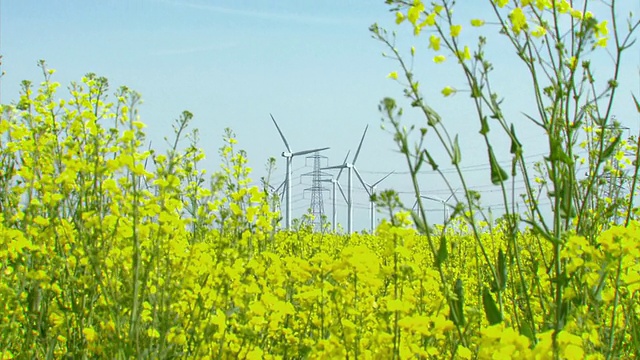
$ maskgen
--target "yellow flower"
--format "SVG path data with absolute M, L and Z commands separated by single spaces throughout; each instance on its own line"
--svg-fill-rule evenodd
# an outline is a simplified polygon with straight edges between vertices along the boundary
M 597 40 L 596 45 L 598 47 L 607 47 L 608 37 L 602 37 Z
M 505 6 L 505 5 L 509 3 L 509 0 L 494 0 L 495 4 L 499 7 L 501 8 Z
M 518 35 L 521 31 L 522 30 L 527 28 L 527 20 L 521 8 L 517 7 L 512 10 L 513 11 L 509 14 L 509 18 L 512 24 L 512 29 L 515 34 Z
M 609 34 L 607 25 L 608 23 L 606 19 L 595 26 L 594 30 L 596 38 L 600 38 L 605 37 Z
M 536 0 L 536 6 L 539 10 L 543 10 L 546 8 L 548 9 L 552 8 L 552 2 L 549 0 Z
M 458 37 L 461 31 L 462 27 L 461 25 L 452 25 L 450 28 L 450 35 L 455 38 L 456 37 Z
M 430 26 L 434 26 L 436 22 L 436 12 L 432 13 L 427 16 L 422 24 L 423 26 L 425 25 Z
M 473 356 L 471 350 L 464 346 L 458 344 L 457 355 L 460 359 L 468 360 L 472 358 Z
M 446 97 L 450 96 L 451 95 L 456 93 L 457 91 L 457 90 L 449 86 L 447 86 L 441 90 L 441 93 Z
M 431 48 L 436 51 L 440 50 L 440 44 L 441 38 L 436 35 L 431 35 L 429 41 L 429 48 Z
M 424 4 L 420 1 L 419 0 L 415 2 L 413 6 L 412 5 L 408 11 L 407 16 L 407 17 L 411 24 L 416 25 L 416 23 L 419 17 L 421 12 L 424 11 Z
M 470 50 L 468 46 L 465 46 L 463 50 L 459 50 L 456 55 L 457 55 L 459 62 L 462 62 L 466 60 L 470 60 L 471 59 L 471 55 Z
M 547 32 L 545 28 L 541 26 L 536 26 L 536 27 L 531 33 L 531 35 L 538 38 L 543 36 L 546 35 Z
M 438 55 L 434 57 L 433 60 L 436 63 L 441 63 L 445 61 L 446 59 L 447 58 L 443 55 Z
M 472 19 L 471 21 L 471 25 L 475 27 L 480 27 L 484 25 L 485 23 L 485 21 L 481 19 Z
M 64 317 L 61 315 L 57 313 L 53 312 L 49 317 L 50 322 L 52 323 L 54 327 L 57 327 L 63 324 L 64 322 Z
M 579 10 L 574 9 L 570 10 L 570 15 L 574 18 L 580 20 L 583 18 L 583 13 Z
M 387 75 L 388 78 L 394 79 L 392 80 L 397 80 L 398 78 L 398 73 L 395 71 L 392 72 Z
M 97 338 L 97 334 L 93 328 L 92 327 L 88 327 L 83 329 L 83 333 L 85 337 L 85 339 L 89 342 L 94 342 Z
M 397 13 L 396 11 L 396 21 L 395 19 L 396 24 L 399 24 L 403 22 L 406 18 L 402 12 L 398 11 Z
M 563 0 L 559 2 L 556 2 L 556 9 L 557 9 L 559 13 L 563 13 L 563 14 L 568 12 L 572 9 L 570 4 L 567 0 Z
M 246 358 L 250 360 L 256 359 L 256 360 L 260 359 L 264 359 L 264 354 L 263 350 L 257 347 L 247 353 Z

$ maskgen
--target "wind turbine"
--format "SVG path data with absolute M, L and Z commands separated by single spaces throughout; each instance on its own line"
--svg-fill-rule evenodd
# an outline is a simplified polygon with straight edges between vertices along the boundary
M 347 230 L 348 234 L 351 234 L 353 225 L 353 200 L 352 193 L 353 189 L 352 182 L 352 174 L 355 167 L 355 162 L 356 162 L 368 128 L 368 124 L 365 129 L 356 152 L 352 161 L 349 164 L 346 157 L 343 163 L 344 164 L 323 168 L 326 169 L 340 169 L 339 173 L 336 179 L 340 179 L 339 178 L 343 170 L 346 168 L 348 172 L 347 199 L 348 214 L 347 219 Z
M 286 139 L 272 114 L 270 114 L 271 118 L 277 129 L 286 147 L 286 151 L 282 152 L 282 156 L 286 158 L 286 176 L 285 180 L 286 184 L 285 189 L 286 193 L 285 206 L 285 222 L 287 230 L 291 228 L 291 192 L 292 186 L 291 182 L 292 174 L 292 160 L 294 156 L 304 155 L 318 151 L 322 151 L 330 148 L 329 147 L 319 148 L 310 150 L 306 150 L 295 152 L 292 151 Z
M 420 197 L 426 199 L 438 202 L 442 204 L 443 206 L 443 225 L 445 224 L 449 217 L 449 209 L 448 202 L 455 194 L 459 189 L 457 189 L 445 200 L 443 199 L 438 197 L 425 195 L 420 195 Z M 414 206 L 414 208 L 417 204 L 417 199 L 414 205 Z
M 394 170 L 386 175 L 373 184 L 369 184 L 363 181 L 362 177 L 354 166 L 354 170 L 358 178 L 365 189 L 365 190 L 369 196 L 370 200 L 370 209 L 371 233 L 375 232 L 375 202 L 371 198 L 375 191 L 375 187 L 381 182 L 394 173 Z

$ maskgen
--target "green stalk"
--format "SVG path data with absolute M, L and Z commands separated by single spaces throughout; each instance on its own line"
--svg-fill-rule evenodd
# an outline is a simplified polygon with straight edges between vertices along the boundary
M 611 319 L 611 324 L 609 328 L 608 350 L 607 353 L 607 360 L 612 359 L 613 354 L 613 349 L 615 341 L 615 326 L 617 314 L 617 310 L 619 299 L 620 280 L 622 265 L 623 254 L 621 253 L 618 257 L 618 263 L 616 272 L 615 289 L 614 301 L 612 310 Z

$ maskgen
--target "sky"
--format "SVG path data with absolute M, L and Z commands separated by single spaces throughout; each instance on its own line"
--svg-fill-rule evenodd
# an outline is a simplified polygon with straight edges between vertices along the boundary
M 0 53 L 3 57 L 0 100 L 4 104 L 17 100 L 21 80 L 28 79 L 37 84 L 43 79 L 36 63 L 42 58 L 56 72 L 54 79 L 65 86 L 90 72 L 107 77 L 113 91 L 123 84 L 141 93 L 144 103 L 139 109 L 141 120 L 147 124 L 147 136 L 156 150 L 166 149 L 165 137 L 172 138 L 171 124 L 185 109 L 193 113 L 192 127 L 199 128 L 202 146 L 207 156 L 202 165 L 211 173 L 219 169 L 218 151 L 225 127 L 233 128 L 238 140 L 238 148 L 247 151 L 254 181 L 264 176 L 266 160 L 273 155 L 279 161 L 271 183 L 277 187 L 285 178 L 284 145 L 269 115 L 277 120 L 293 151 L 325 147 L 323 166 L 340 164 L 349 150 L 353 156 L 365 128 L 369 126 L 356 166 L 366 182 L 373 183 L 391 171 L 396 172 L 378 185 L 378 189 L 395 188 L 409 207 L 413 202 L 410 180 L 404 160 L 398 153 L 391 135 L 380 127 L 379 101 L 385 96 L 402 99 L 402 87 L 386 76 L 399 68 L 396 62 L 381 56 L 385 46 L 371 38 L 368 28 L 374 23 L 398 32 L 398 47 L 406 53 L 412 44 L 418 48 L 415 70 L 432 105 L 448 123 L 450 133 L 460 133 L 463 152 L 462 164 L 472 186 L 483 194 L 483 204 L 499 210 L 498 188 L 491 185 L 488 173 L 486 152 L 477 134 L 478 127 L 467 95 L 462 92 L 445 99 L 439 92 L 444 86 L 463 87 L 463 81 L 453 64 L 435 67 L 427 50 L 428 35 L 414 39 L 406 27 L 398 28 L 393 21 L 395 17 L 383 1 L 359 0 L 281 1 L 129 0 L 90 1 L 72 0 L 0 0 Z M 502 50 L 505 44 L 498 41 L 493 45 L 497 87 L 505 97 L 510 122 L 515 122 L 527 157 L 534 161 L 546 152 L 543 133 L 528 124 L 522 113 L 531 107 L 521 65 Z M 630 93 L 640 94 L 640 52 L 636 46 L 622 69 L 620 99 L 615 115 L 633 134 L 637 133 L 639 118 L 633 111 Z M 292 199 L 293 216 L 299 216 L 309 208 L 311 177 L 301 175 L 312 171 L 313 160 L 300 157 L 293 160 Z M 354 177 L 354 230 L 369 228 L 368 195 Z M 426 168 L 420 176 L 422 194 L 445 199 L 451 195 L 444 182 Z M 487 12 L 485 2 L 475 1 L 459 5 L 456 11 L 464 18 L 479 17 Z M 442 204 L 427 200 L 428 215 L 431 222 L 440 222 L 443 215 Z M 338 222 L 346 228 L 346 204 L 340 196 L 337 200 Z M 323 193 L 324 212 L 331 218 L 331 190 Z M 405 118 L 408 123 L 422 124 L 418 113 L 407 110 Z M 452 166 L 442 165 L 445 173 L 452 175 Z M 627 5 L 638 14 L 640 9 L 630 1 Z M 339 179 L 346 192 L 346 173 Z M 497 145 L 508 149 L 508 143 L 498 141 Z M 451 185 L 455 188 L 460 185 L 454 178 Z

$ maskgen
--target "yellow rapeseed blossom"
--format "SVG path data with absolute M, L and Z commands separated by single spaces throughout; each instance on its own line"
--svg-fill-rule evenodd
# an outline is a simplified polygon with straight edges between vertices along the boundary
M 417 231 L 412 214 L 404 210 L 382 221 L 374 233 L 335 234 L 315 232 L 301 224 L 295 231 L 280 231 L 280 215 L 276 209 L 277 200 L 250 181 L 246 155 L 233 147 L 237 140 L 228 132 L 220 151 L 222 162 L 218 180 L 201 189 L 196 160 L 205 158 L 196 149 L 155 154 L 141 147 L 144 125 L 133 118 L 132 93 L 122 89 L 112 106 L 96 102 L 100 79 L 89 74 L 83 81 L 84 88 L 71 86 L 72 97 L 56 120 L 57 132 L 53 132 L 52 106 L 38 90 L 28 95 L 34 114 L 4 112 L 0 124 L 3 161 L 12 161 L 12 182 L 4 182 L 0 214 L 1 298 L 7 322 L 3 323 L 2 358 L 38 358 L 42 353 L 58 357 L 74 354 L 103 358 L 130 357 L 142 352 L 149 357 L 246 358 L 276 359 L 297 354 L 306 358 L 445 358 L 474 359 L 620 357 L 620 352 L 606 350 L 611 329 L 621 349 L 631 348 L 628 321 L 639 308 L 630 294 L 640 290 L 640 245 L 638 222 L 632 219 L 628 226 L 601 223 L 594 234 L 576 234 L 577 218 L 566 222 L 572 228 L 551 241 L 528 229 L 516 233 L 504 223 L 453 218 L 446 227 L 432 225 L 426 235 Z M 506 287 L 490 293 L 503 317 L 499 323 L 489 326 L 484 302 L 478 294 L 494 285 L 489 265 L 499 269 L 498 251 L 508 249 L 506 264 Z M 564 326 L 553 344 L 555 289 L 559 285 L 555 260 L 567 281 L 563 289 L 563 301 L 569 304 Z M 460 305 L 466 323 L 453 323 L 450 307 Z M 605 165 L 610 168 L 626 159 L 616 151 Z M 472 58 L 468 46 L 456 54 L 461 62 Z M 607 207 L 621 200 L 611 196 L 597 199 Z M 536 182 L 543 189 L 548 179 L 539 174 Z M 22 137 L 7 144 L 9 131 Z M 489 255 L 489 264 L 480 254 L 479 243 Z M 513 243 L 518 245 L 518 258 L 513 258 Z M 549 2 L 534 2 L 548 10 Z M 56 87 L 45 83 L 43 93 Z M 528 336 L 537 336 L 535 346 Z M 154 166 L 144 167 L 147 158 Z M 440 54 L 433 61 L 445 61 Z M 442 94 L 454 94 L 451 87 Z
M 426 16 L 424 22 L 420 25 L 425 26 L 434 26 L 436 22 L 436 18 L 437 12 L 435 11 Z
M 471 55 L 470 50 L 468 46 L 466 46 L 462 49 L 464 50 L 458 50 L 456 55 L 457 55 L 459 62 L 461 62 L 472 59 L 471 58 Z
M 85 338 L 88 342 L 92 342 L 96 341 L 97 337 L 97 333 L 95 331 L 92 327 L 87 327 L 89 328 L 84 328 L 82 332 Z
M 441 90 L 441 93 L 446 97 L 451 96 L 451 95 L 456 93 L 457 90 L 449 86 L 447 86 Z
M 545 28 L 542 26 L 537 26 L 531 31 L 531 35 L 535 37 L 541 37 L 545 36 L 547 32 Z
M 458 37 L 462 29 L 462 25 L 451 25 L 450 30 L 450 34 L 452 38 Z
M 407 14 L 407 18 L 411 24 L 415 26 L 419 18 L 422 11 L 424 11 L 425 7 L 423 2 L 418 0 L 414 2 L 414 3 L 409 9 Z
M 441 40 L 440 37 L 434 34 L 430 36 L 429 41 L 429 48 L 430 48 L 436 51 L 440 50 L 440 44 Z
M 527 20 L 521 8 L 517 7 L 510 12 L 509 16 L 512 26 L 512 30 L 517 36 L 522 30 L 526 30 L 527 26 Z
M 568 0 L 562 0 L 560 1 L 556 1 L 555 3 L 556 9 L 557 9 L 559 13 L 564 14 L 570 12 L 572 9 L 571 5 Z
M 437 63 L 441 63 L 445 61 L 446 59 L 447 58 L 443 55 L 436 55 L 433 59 L 434 62 Z

